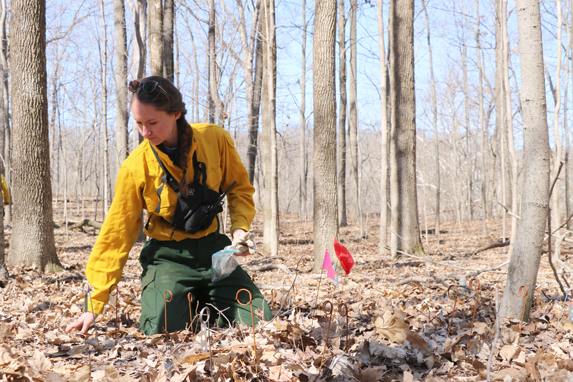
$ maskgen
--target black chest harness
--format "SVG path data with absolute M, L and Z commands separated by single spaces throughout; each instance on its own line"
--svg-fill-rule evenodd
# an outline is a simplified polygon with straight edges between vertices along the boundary
M 194 178 L 192 183 L 188 185 L 188 196 L 182 195 L 179 188 L 179 184 L 173 176 L 166 168 L 153 147 L 150 142 L 151 148 L 164 174 L 161 178 L 162 184 L 157 190 L 157 194 L 159 198 L 159 202 L 154 212 L 159 215 L 161 204 L 161 194 L 164 187 L 167 183 L 177 194 L 177 205 L 171 223 L 162 217 L 158 217 L 173 228 L 171 238 L 176 228 L 189 233 L 194 234 L 209 227 L 217 214 L 223 211 L 222 205 L 224 198 L 236 183 L 235 180 L 231 185 L 224 193 L 217 192 L 212 190 L 207 187 L 207 175 L 205 163 L 198 161 L 196 152 L 193 153 L 193 158 Z M 149 220 L 147 220 L 146 229 L 148 228 Z M 185 171 L 183 176 L 186 176 Z

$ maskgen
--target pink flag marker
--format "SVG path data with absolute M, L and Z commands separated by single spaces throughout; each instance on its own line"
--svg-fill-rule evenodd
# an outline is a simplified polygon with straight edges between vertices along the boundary
M 328 250 L 326 250 L 323 263 L 322 269 L 326 269 L 327 271 L 327 277 L 332 278 L 330 279 L 335 280 L 335 273 Z

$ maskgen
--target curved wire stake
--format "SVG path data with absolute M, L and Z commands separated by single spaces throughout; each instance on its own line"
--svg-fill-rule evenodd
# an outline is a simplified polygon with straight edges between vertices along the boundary
M 208 350 L 209 351 L 210 367 L 211 368 L 213 367 L 211 346 L 211 342 L 209 326 L 210 316 L 210 310 L 208 307 L 204 307 L 199 313 L 199 317 L 201 325 L 201 346 L 203 354 Z M 203 319 L 205 312 L 206 314 L 206 320 Z
M 275 310 L 275 306 L 274 299 L 275 299 L 277 295 L 277 291 L 275 289 L 271 289 L 271 304 L 273 315 L 276 315 Z
M 243 288 L 239 290 L 238 289 L 236 296 L 236 300 L 239 304 L 243 306 L 250 305 L 251 313 L 251 320 L 253 332 L 253 340 L 254 352 L 255 366 L 255 370 L 258 370 L 257 363 L 258 363 L 257 352 L 255 337 L 255 327 L 253 310 L 252 301 L 252 295 L 250 291 L 244 288 Z M 243 291 L 244 291 L 248 293 L 249 297 L 249 301 L 246 303 L 242 303 L 239 298 L 239 294 Z
M 167 302 L 171 302 L 173 298 L 173 294 L 170 290 L 166 290 L 164 293 L 164 313 L 165 317 L 164 326 L 164 332 L 168 333 L 167 332 Z M 167 294 L 168 291 L 170 293 L 170 297 L 168 301 L 166 296 Z
M 447 293 L 448 297 L 452 300 L 454 300 L 454 305 L 453 310 L 451 314 L 450 321 L 448 327 L 447 337 L 449 337 L 450 331 L 454 316 L 459 293 L 459 289 L 457 285 L 450 285 L 450 286 L 447 291 Z M 455 296 L 452 297 L 451 292 L 452 289 L 455 289 Z
M 187 296 L 189 304 L 189 310 L 190 320 L 190 324 L 191 326 L 193 321 L 192 314 L 192 305 L 193 295 L 190 291 Z
M 96 339 L 97 347 L 96 351 L 99 351 L 100 344 L 99 343 L 99 339 L 97 333 L 96 319 L 96 315 L 93 311 L 93 303 L 91 298 L 91 294 L 89 293 L 90 287 L 89 283 L 85 280 L 82 284 L 82 291 L 84 294 L 84 302 L 85 312 L 89 312 L 88 297 L 89 295 L 89 299 L 92 310 L 93 319 L 94 335 Z M 91 366 L 91 362 L 90 360 L 90 364 Z M 85 290 L 84 288 L 85 285 Z
M 114 283 L 110 286 L 109 291 L 110 298 L 109 300 L 111 304 L 115 307 L 115 314 L 116 312 L 115 322 L 116 330 L 119 330 L 118 312 L 119 300 L 119 294 L 118 285 Z M 115 294 L 113 293 L 115 290 Z M 113 296 L 113 300 L 112 302 L 112 298 Z
M 333 311 L 333 304 L 328 300 L 323 303 L 322 308 L 323 311 L 329 318 L 326 336 L 324 348 L 323 352 L 320 366 L 319 370 L 321 370 L 322 366 L 323 366 L 325 353 L 327 347 L 331 323 Z M 329 310 L 327 312 L 327 306 L 329 306 Z
M 467 348 L 468 350 L 470 346 L 473 329 L 475 318 L 476 313 L 479 300 L 480 288 L 480 283 L 478 279 L 476 278 L 471 278 L 469 281 L 469 285 L 472 290 L 477 292 L 476 293 L 476 297 L 473 314 L 471 325 L 468 342 Z
M 349 342 L 348 341 L 349 332 L 348 323 L 348 307 L 346 303 L 339 303 L 338 311 L 340 316 L 346 318 L 346 341 L 344 350 L 345 352 L 347 351 Z
M 526 306 L 527 298 L 528 294 L 528 290 L 527 286 L 523 285 L 521 285 L 519 289 L 519 292 L 520 296 L 524 298 L 524 301 L 522 315 L 520 324 L 519 333 L 517 341 L 517 345 L 519 345 L 520 338 L 522 330 L 523 322 Z M 525 291 L 523 295 L 522 290 L 522 289 L 525 288 Z
M 298 313 L 298 308 L 296 300 L 297 291 L 297 286 L 293 284 L 292 289 L 292 296 L 291 294 L 292 303 L 295 307 L 295 311 L 297 315 Z

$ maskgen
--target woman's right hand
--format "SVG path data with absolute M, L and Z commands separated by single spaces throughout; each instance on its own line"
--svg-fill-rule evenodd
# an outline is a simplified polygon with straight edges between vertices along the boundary
M 86 312 L 81 315 L 78 319 L 68 325 L 65 330 L 67 333 L 71 333 L 73 331 L 80 329 L 82 334 L 86 334 L 89 329 L 94 323 L 97 315 L 91 312 Z

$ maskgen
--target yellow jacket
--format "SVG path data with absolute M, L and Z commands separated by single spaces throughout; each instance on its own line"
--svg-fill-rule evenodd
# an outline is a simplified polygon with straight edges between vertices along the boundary
M 150 147 L 150 143 L 145 139 L 129 156 L 122 164 L 118 174 L 115 189 L 115 196 L 86 266 L 86 277 L 94 289 L 91 298 L 93 307 L 88 309 L 100 315 L 109 299 L 109 288 L 114 284 L 118 284 L 129 253 L 137 238 L 141 224 L 140 214 L 143 208 L 150 212 L 150 221 L 145 233 L 149 236 L 158 240 L 164 241 L 203 237 L 218 230 L 216 218 L 209 228 L 193 235 L 176 229 L 171 239 L 172 227 L 160 220 L 154 212 L 159 202 L 157 191 L 162 184 L 163 172 Z M 192 155 L 196 150 L 198 161 L 206 163 L 207 186 L 214 191 L 225 190 L 235 181 L 237 182 L 227 196 L 231 222 L 231 232 L 239 228 L 248 230 L 255 215 L 254 202 L 252 196 L 255 190 L 249 181 L 247 172 L 234 146 L 234 142 L 228 133 L 220 127 L 212 124 L 192 124 L 193 140 L 188 161 L 187 179 L 191 184 L 194 175 Z M 171 222 L 177 202 L 177 193 L 166 184 L 161 193 L 161 203 L 159 216 Z M 182 170 L 173 164 L 168 155 L 155 148 L 166 169 L 178 180 L 182 178 Z
M 0 174 L 1 179 L 2 191 L 4 202 L 6 204 L 10 203 L 10 196 L 9 189 L 7 185 L 3 176 L 1 175 Z

